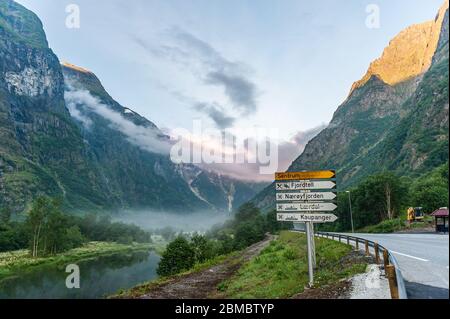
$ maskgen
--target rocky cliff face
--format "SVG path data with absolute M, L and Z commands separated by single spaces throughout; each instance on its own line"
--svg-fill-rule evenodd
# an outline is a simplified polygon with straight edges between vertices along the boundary
M 372 76 L 377 76 L 384 82 L 390 85 L 395 85 L 422 74 L 430 68 L 433 57 L 437 49 L 445 14 L 448 9 L 448 2 L 446 1 L 437 14 L 435 20 L 411 26 L 401 32 L 390 42 L 388 47 L 384 51 L 381 57 L 372 63 L 364 77 L 353 85 L 351 92 L 367 83 Z
M 168 138 L 151 122 L 130 109 L 120 105 L 108 94 L 97 77 L 90 71 L 68 64 L 61 66 L 58 59 L 49 48 L 41 23 L 35 15 L 12 0 L 1 0 L 0 5 L 0 207 L 7 205 L 17 210 L 23 209 L 36 195 L 43 194 L 63 197 L 66 207 L 73 210 L 150 209 L 165 211 L 189 212 L 200 210 L 227 211 L 250 199 L 261 188 L 256 185 L 235 181 L 211 172 L 203 171 L 196 167 L 173 164 L 167 156 Z M 234 195 L 237 188 L 242 190 L 241 197 Z
M 343 104 L 338 107 L 329 126 L 310 142 L 298 159 L 293 162 L 290 171 L 315 169 L 337 169 L 338 187 L 344 189 L 356 184 L 368 175 L 385 170 L 391 170 L 400 175 L 414 176 L 428 171 L 448 160 L 448 2 L 447 0 L 434 21 L 409 28 L 394 39 L 381 58 L 372 64 L 366 76 L 353 86 L 351 94 Z M 265 209 L 272 209 L 274 205 L 274 187 L 270 186 L 253 200 L 256 204 Z
M 0 3 L 0 205 L 6 203 L 14 207 L 23 207 L 31 197 L 41 192 L 53 195 L 69 193 L 75 185 L 83 181 L 87 192 L 98 186 L 95 181 L 95 171 L 86 169 L 90 164 L 85 162 L 87 151 L 79 131 L 72 121 L 64 101 L 64 82 L 58 59 L 49 48 L 40 21 L 35 15 L 13 1 L 5 0 Z M 69 166 L 77 172 L 76 177 L 66 173 Z

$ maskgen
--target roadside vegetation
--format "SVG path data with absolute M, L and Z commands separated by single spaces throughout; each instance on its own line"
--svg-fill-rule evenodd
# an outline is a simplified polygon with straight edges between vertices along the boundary
M 179 236 L 167 245 L 166 249 L 163 253 L 157 270 L 158 274 L 163 277 L 175 275 L 193 269 L 196 265 L 200 265 L 212 260 L 216 260 L 220 256 L 227 255 L 244 249 L 264 239 L 267 233 L 275 233 L 283 229 L 288 229 L 292 228 L 292 224 L 288 223 L 277 223 L 275 211 L 264 216 L 257 207 L 250 203 L 247 203 L 240 207 L 233 220 L 214 228 L 205 235 L 195 234 L 191 237 Z
M 428 228 L 433 227 L 434 223 L 434 218 L 430 216 L 425 216 L 422 221 L 417 221 L 409 225 L 407 221 L 406 222 L 406 217 L 401 217 L 390 220 L 385 220 L 380 223 L 375 225 L 367 226 L 358 230 L 358 232 L 363 233 L 390 233 L 409 230 L 427 229 Z
M 382 232 L 387 233 L 407 229 L 406 214 L 408 207 L 423 207 L 424 213 L 428 215 L 438 208 L 449 206 L 449 168 L 447 163 L 424 175 L 414 179 L 409 177 L 400 177 L 390 172 L 385 172 L 374 175 L 368 177 L 357 186 L 350 190 L 354 224 L 355 229 L 367 232 Z M 349 194 L 341 191 L 337 196 L 338 208 L 334 213 L 340 218 L 334 223 L 320 225 L 319 229 L 323 231 L 347 231 L 351 230 Z M 411 228 L 417 228 L 428 227 L 433 220 L 427 215 L 423 222 L 412 223 Z
M 283 231 L 277 240 L 271 242 L 269 246 L 263 250 L 261 254 L 242 267 L 235 276 L 221 283 L 218 287 L 220 297 L 229 298 L 242 298 L 246 299 L 261 298 L 288 298 L 303 292 L 308 283 L 308 272 L 306 235 L 287 231 Z M 354 260 L 347 258 L 352 250 L 350 246 L 326 239 L 316 238 L 317 270 L 315 277 L 315 286 L 318 287 L 334 283 L 342 279 L 351 277 L 366 270 L 367 264 L 364 259 Z

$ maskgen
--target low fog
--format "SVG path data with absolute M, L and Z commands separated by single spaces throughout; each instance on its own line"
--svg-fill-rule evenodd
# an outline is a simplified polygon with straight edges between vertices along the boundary
M 207 211 L 184 214 L 150 211 L 146 210 L 144 211 L 125 211 L 118 215 L 114 216 L 113 220 L 129 224 L 134 224 L 145 230 L 153 231 L 162 229 L 166 227 L 170 227 L 178 232 L 206 232 L 216 225 L 222 224 L 233 217 L 228 213 L 222 213 Z

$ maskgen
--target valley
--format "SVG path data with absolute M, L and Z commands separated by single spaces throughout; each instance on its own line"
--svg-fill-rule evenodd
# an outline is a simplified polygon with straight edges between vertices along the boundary
M 266 67 L 257 70 L 233 58 L 237 51 L 229 44 L 215 45 L 213 36 L 209 43 L 175 26 L 145 39 L 126 33 L 128 44 L 100 60 L 95 53 L 70 52 L 69 56 L 91 63 L 92 69 L 61 61 L 49 41 L 41 17 L 14 0 L 0 0 L 0 299 L 312 299 L 347 299 L 366 293 L 361 282 L 374 275 L 384 282 L 373 295 L 389 299 L 386 269 L 368 253 L 336 240 L 314 237 L 316 281 L 310 284 L 307 246 L 312 240 L 299 232 L 299 223 L 281 221 L 277 212 L 302 212 L 303 220 L 317 223 L 315 230 L 339 235 L 352 231 L 403 251 L 404 244 L 395 238 L 438 238 L 440 252 L 447 243 L 448 233 L 430 235 L 448 229 L 449 183 L 449 134 L 449 1 L 445 1 L 432 20 L 409 26 L 395 35 L 359 80 L 355 80 L 343 102 L 328 106 L 334 112 L 330 122 L 313 129 L 288 125 L 293 118 L 320 112 L 310 106 L 325 100 L 329 87 L 309 88 L 302 79 L 286 75 L 287 82 L 276 83 L 281 73 L 291 74 L 292 59 L 303 60 L 298 51 L 313 52 L 313 48 L 294 49 L 289 55 L 280 57 L 291 42 L 326 45 L 314 32 L 314 41 L 299 41 L 296 35 L 278 39 Z M 137 72 L 124 66 L 146 69 L 149 82 L 121 83 L 120 72 Z M 223 37 L 246 48 L 244 56 L 257 66 L 265 53 L 243 41 Z M 81 289 L 68 289 L 66 266 L 75 265 L 81 270 Z M 408 267 L 413 263 L 401 259 L 408 271 L 409 289 L 418 289 L 413 283 L 425 284 Z M 328 49 L 327 60 L 339 65 L 343 48 Z M 212 124 L 210 130 L 219 134 L 214 138 L 195 131 L 198 123 Z M 259 113 L 267 113 L 271 123 L 278 123 L 279 136 L 260 124 L 267 120 Z M 330 176 L 301 179 L 306 171 L 326 171 Z M 180 137 L 176 134 L 191 117 L 194 130 Z M 118 102 L 133 94 L 143 98 L 136 106 Z M 352 72 L 342 67 L 333 80 L 339 82 Z M 276 173 L 275 163 L 292 163 L 285 173 Z M 105 39 L 96 39 L 93 31 L 90 45 L 98 49 Z M 440 280 L 438 297 L 448 295 L 448 288 Z M 322 74 L 311 65 L 298 73 Z M 262 136 L 241 133 L 244 125 Z M 440 273 L 449 257 L 442 254 Z M 106 62 L 121 57 L 124 65 Z M 251 33 L 246 33 L 254 42 L 260 38 Z M 52 31 L 49 39 L 58 39 L 59 35 Z M 426 254 L 427 246 L 416 244 Z M 364 47 L 368 39 L 356 45 Z

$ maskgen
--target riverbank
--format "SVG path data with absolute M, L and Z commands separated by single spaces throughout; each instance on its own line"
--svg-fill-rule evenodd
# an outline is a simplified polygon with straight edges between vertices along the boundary
M 158 245 L 147 243 L 142 244 L 138 243 L 135 243 L 128 245 L 111 242 L 90 242 L 81 247 L 73 249 L 61 254 L 46 257 L 34 258 L 30 256 L 29 250 L 22 250 L 0 253 L 0 281 L 4 279 L 20 275 L 21 273 L 33 271 L 39 267 L 52 265 L 57 266 L 97 258 L 103 256 L 118 254 L 127 252 L 156 250 L 157 251 L 161 249 Z
M 224 280 L 232 276 L 241 267 L 247 262 L 258 255 L 275 237 L 270 235 L 263 241 L 255 244 L 242 251 L 238 251 L 224 256 L 219 256 L 205 263 L 196 266 L 192 269 L 184 273 L 151 281 L 127 290 L 123 290 L 109 298 L 114 299 L 207 299 L 216 291 L 219 284 Z

